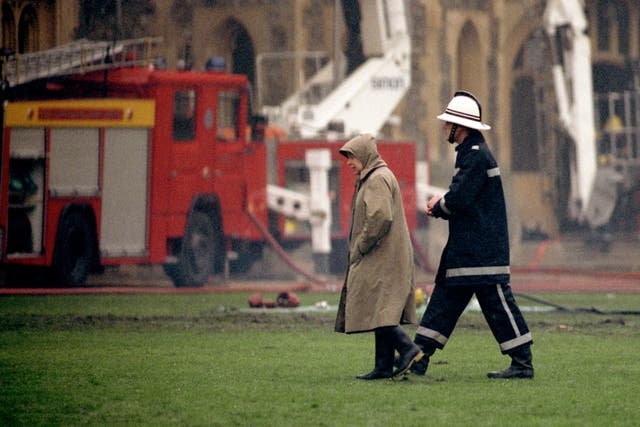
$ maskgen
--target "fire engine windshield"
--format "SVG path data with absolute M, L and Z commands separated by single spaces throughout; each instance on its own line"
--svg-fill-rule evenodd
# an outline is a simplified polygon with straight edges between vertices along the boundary
M 196 122 L 195 118 L 196 104 L 196 94 L 194 90 L 187 90 L 175 92 L 174 103 L 173 135 L 174 141 L 193 141 L 195 138 L 195 130 Z
M 224 142 L 234 142 L 238 141 L 238 112 L 240 96 L 238 92 L 230 91 L 221 91 L 218 97 L 217 118 L 216 122 L 217 126 L 217 140 Z

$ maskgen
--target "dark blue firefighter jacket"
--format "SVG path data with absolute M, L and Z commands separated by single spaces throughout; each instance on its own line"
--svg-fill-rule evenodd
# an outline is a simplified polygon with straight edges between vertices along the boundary
M 498 165 L 480 132 L 472 130 L 470 135 L 456 148 L 455 172 L 448 191 L 433 210 L 434 216 L 449 221 L 449 235 L 447 243 L 443 251 L 435 284 L 466 285 L 492 285 L 508 283 L 510 279 L 509 256 L 509 239 L 504 194 Z

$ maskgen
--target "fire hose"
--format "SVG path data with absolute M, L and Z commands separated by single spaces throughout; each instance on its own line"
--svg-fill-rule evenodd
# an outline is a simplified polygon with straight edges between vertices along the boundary
M 330 284 L 328 280 L 313 273 L 307 271 L 300 266 L 290 257 L 265 225 L 261 223 L 255 215 L 251 212 L 247 210 L 247 214 L 251 220 L 266 240 L 268 243 L 288 266 L 314 284 L 325 285 L 325 286 Z

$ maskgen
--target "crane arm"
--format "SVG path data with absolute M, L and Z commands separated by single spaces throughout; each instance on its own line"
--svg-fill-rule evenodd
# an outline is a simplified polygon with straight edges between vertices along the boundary
M 575 164 L 571 166 L 571 190 L 569 208 L 570 216 L 580 221 L 585 219 L 592 195 L 597 169 L 597 150 L 595 138 L 594 105 L 590 40 L 586 32 L 588 24 L 584 10 L 584 3 L 580 0 L 549 0 L 543 18 L 546 30 L 552 41 L 552 49 L 554 53 L 553 76 L 560 120 L 561 124 L 575 144 Z

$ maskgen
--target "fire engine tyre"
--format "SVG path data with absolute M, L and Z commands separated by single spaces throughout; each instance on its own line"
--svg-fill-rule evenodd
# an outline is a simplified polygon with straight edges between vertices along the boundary
M 210 217 L 206 214 L 201 212 L 193 212 L 189 217 L 181 251 L 175 271 L 172 278 L 176 287 L 195 287 L 204 286 L 208 281 L 209 276 L 214 273 L 219 237 Z
M 94 257 L 93 251 L 96 246 L 92 240 L 94 235 L 92 232 L 91 227 L 85 215 L 77 211 L 71 211 L 65 215 L 59 226 L 54 253 L 52 268 L 56 285 L 66 287 L 79 287 L 84 285 L 88 274 L 91 268 Z

